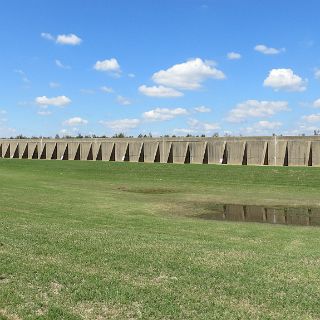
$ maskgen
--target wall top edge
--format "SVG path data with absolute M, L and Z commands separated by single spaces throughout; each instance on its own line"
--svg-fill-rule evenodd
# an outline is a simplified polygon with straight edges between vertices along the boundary
M 273 140 L 281 141 L 285 140 L 290 141 L 320 141 L 320 136 L 254 136 L 256 137 L 251 136 L 247 137 L 198 137 L 200 138 L 192 137 L 185 137 L 181 138 L 177 137 L 173 138 L 172 137 L 160 138 L 89 138 L 51 139 L 34 139 L 30 138 L 22 139 L 1 139 L 0 137 L 0 142 L 63 142 L 75 142 L 79 143 L 100 142 L 135 142 L 133 141 L 142 142 L 160 142 L 164 141 L 169 142 L 195 142 L 218 141 L 275 141 Z

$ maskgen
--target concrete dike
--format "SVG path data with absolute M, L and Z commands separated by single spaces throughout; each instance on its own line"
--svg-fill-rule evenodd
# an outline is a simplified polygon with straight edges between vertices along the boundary
M 35 159 L 60 160 L 81 160 L 145 162 L 178 163 L 249 165 L 296 166 L 320 166 L 320 136 L 287 136 L 274 136 L 270 137 L 244 137 L 192 138 L 122 138 L 62 139 L 0 139 L 0 158 Z

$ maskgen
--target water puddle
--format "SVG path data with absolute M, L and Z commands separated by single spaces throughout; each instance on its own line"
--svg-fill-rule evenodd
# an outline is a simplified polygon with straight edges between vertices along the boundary
M 238 221 L 247 222 L 252 222 L 276 224 L 289 225 L 314 226 L 320 226 L 320 208 L 296 207 L 270 207 L 250 205 L 234 205 L 232 204 L 222 205 L 217 204 L 210 206 L 210 212 L 195 216 L 198 218 L 208 220 Z

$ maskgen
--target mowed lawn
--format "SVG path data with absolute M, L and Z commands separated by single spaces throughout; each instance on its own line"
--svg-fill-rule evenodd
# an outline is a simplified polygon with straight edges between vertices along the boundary
M 0 167 L 0 319 L 238 319 L 320 319 L 320 228 L 220 221 L 204 221 L 195 217 L 208 211 L 212 203 L 306 206 L 320 206 L 320 168 L 264 167 L 127 163 L 1 159 Z

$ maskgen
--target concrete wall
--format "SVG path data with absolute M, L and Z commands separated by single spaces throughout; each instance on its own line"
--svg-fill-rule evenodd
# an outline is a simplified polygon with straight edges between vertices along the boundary
M 0 157 L 5 158 L 64 160 L 124 161 L 139 162 L 183 163 L 212 164 L 255 165 L 298 166 L 320 166 L 320 137 L 316 136 L 304 137 L 234 137 L 212 138 L 159 138 L 87 139 L 0 139 Z

